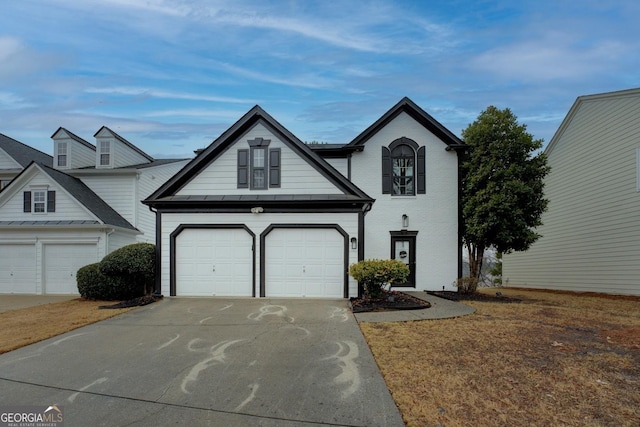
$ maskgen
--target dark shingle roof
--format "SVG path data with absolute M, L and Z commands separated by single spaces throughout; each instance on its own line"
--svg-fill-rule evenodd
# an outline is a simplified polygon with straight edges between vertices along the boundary
M 63 127 L 59 127 L 57 131 L 52 134 L 51 139 L 57 133 L 61 130 L 67 133 L 71 139 L 72 139 L 81 144 L 95 151 L 96 147 L 92 144 L 80 137 L 76 135 L 67 129 Z
M 74 198 L 88 209 L 97 217 L 106 224 L 133 230 L 138 230 L 132 225 L 95 193 L 80 180 L 46 165 L 39 164 L 44 172 L 46 173 L 73 196 Z
M 0 133 L 0 148 L 15 160 L 24 168 L 25 168 L 33 161 L 49 166 L 52 166 L 53 162 L 53 157 L 7 136 Z

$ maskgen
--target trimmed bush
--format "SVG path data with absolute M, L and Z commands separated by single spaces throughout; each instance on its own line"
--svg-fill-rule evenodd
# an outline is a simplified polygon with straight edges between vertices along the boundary
M 476 293 L 479 282 L 477 278 L 471 277 L 463 277 L 458 279 L 454 284 L 457 288 L 458 293 L 467 294 L 471 294 Z
M 118 277 L 110 277 L 105 275 L 100 272 L 100 263 L 93 263 L 79 269 L 76 276 L 78 291 L 83 298 L 98 300 L 126 300 L 141 296 L 141 290 L 131 286 L 128 282 Z
M 372 259 L 362 261 L 351 265 L 349 271 L 350 275 L 362 285 L 366 296 L 374 298 L 382 295 L 385 284 L 400 284 L 405 283 L 410 273 L 409 267 L 405 264 L 398 260 L 386 260 Z
M 99 266 L 100 273 L 110 277 L 118 277 L 129 282 L 136 289 L 140 289 L 140 294 L 135 296 L 149 295 L 153 292 L 155 281 L 155 245 L 148 243 L 138 243 L 129 245 L 116 250 L 104 257 Z

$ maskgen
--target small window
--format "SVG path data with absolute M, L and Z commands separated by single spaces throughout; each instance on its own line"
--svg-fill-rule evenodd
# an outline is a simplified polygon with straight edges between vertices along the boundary
M 388 147 L 382 146 L 382 169 L 381 173 L 382 183 L 382 194 L 389 194 L 395 196 L 414 196 L 417 194 L 426 194 L 426 150 L 425 146 L 420 146 L 414 141 L 405 137 L 393 141 Z
M 41 190 L 37 190 L 32 192 L 33 210 L 34 213 L 42 213 L 46 212 L 46 191 Z
M 51 190 L 41 189 L 34 189 L 31 191 L 25 191 L 23 194 L 23 200 L 24 212 L 42 213 L 55 212 L 56 198 L 56 192 Z
M 251 187 L 254 189 L 263 189 L 267 188 L 265 169 L 265 158 L 266 148 L 261 148 L 255 147 L 251 149 L 252 153 L 251 165 L 252 175 Z
M 102 166 L 107 166 L 111 164 L 111 160 L 110 156 L 111 152 L 110 147 L 111 146 L 110 141 L 101 141 L 100 146 L 100 157 L 99 164 Z
M 65 142 L 58 142 L 57 151 L 57 163 L 58 167 L 66 167 L 67 165 L 67 143 Z

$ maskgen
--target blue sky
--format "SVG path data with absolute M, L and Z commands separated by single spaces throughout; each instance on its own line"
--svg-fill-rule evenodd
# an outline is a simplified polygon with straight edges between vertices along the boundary
M 51 135 L 61 125 L 94 144 L 93 134 L 104 124 L 155 157 L 184 157 L 207 145 L 257 103 L 302 140 L 347 143 L 406 95 L 457 135 L 489 105 L 511 109 L 534 136 L 549 141 L 577 96 L 640 87 L 640 4 L 637 0 L 403 1 L 136 0 L 4 0 L 0 17 L 0 132 L 51 154 Z

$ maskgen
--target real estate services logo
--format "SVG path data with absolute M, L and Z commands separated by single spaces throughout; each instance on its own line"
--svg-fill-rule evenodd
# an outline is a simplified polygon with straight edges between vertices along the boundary
M 64 427 L 64 419 L 62 407 L 56 405 L 52 405 L 47 407 L 41 406 L 0 406 L 0 427 Z

